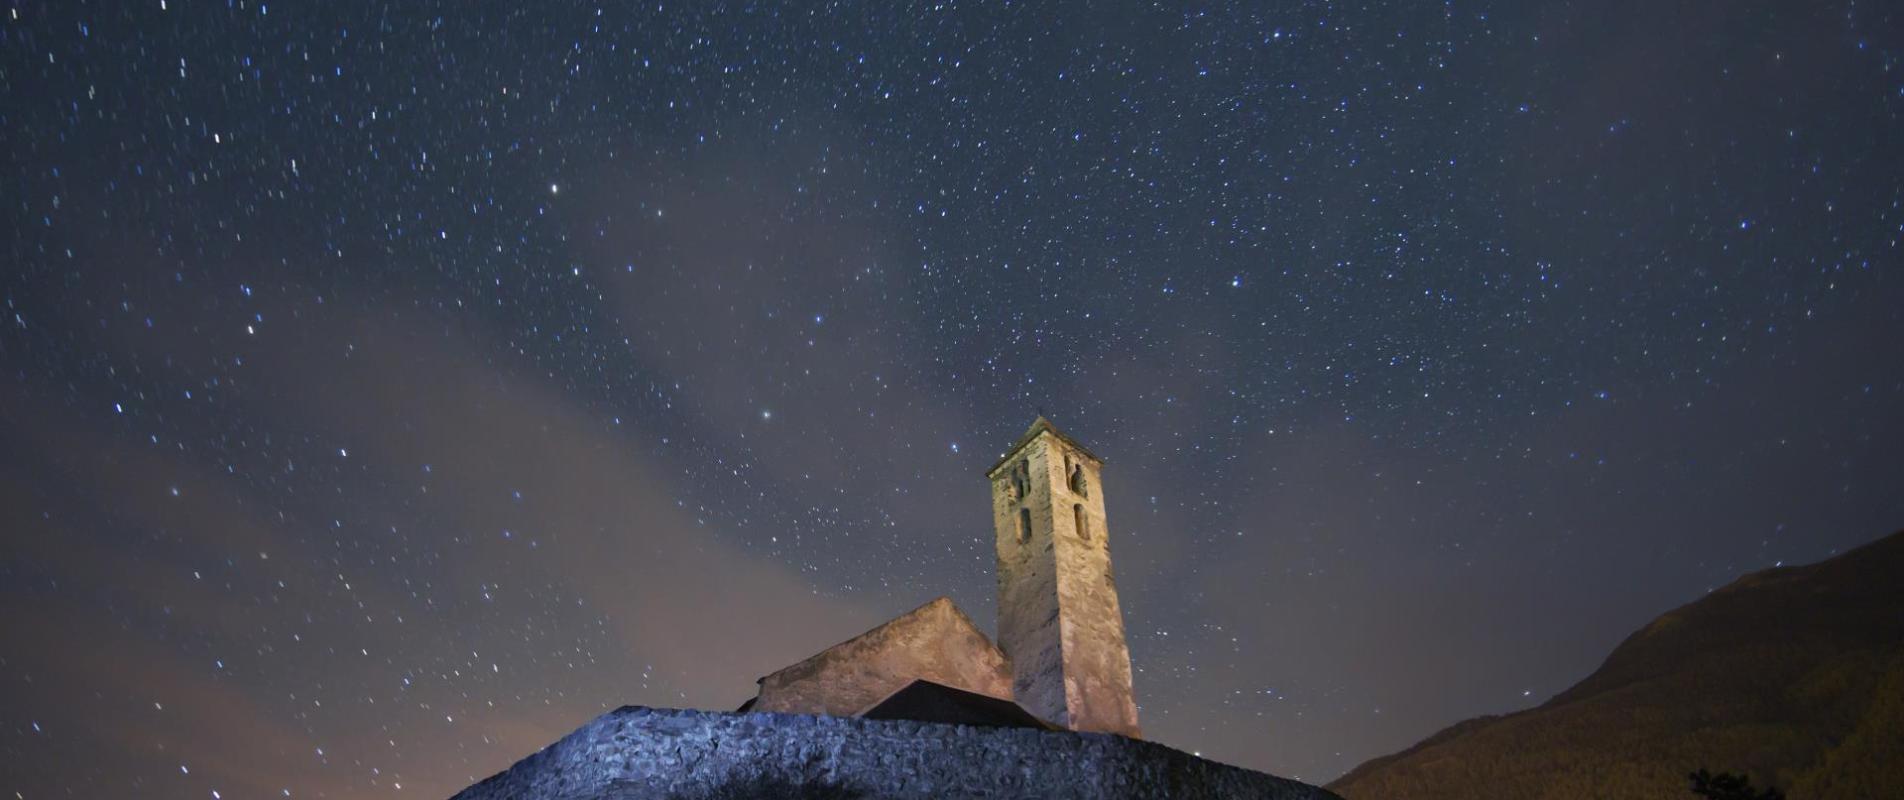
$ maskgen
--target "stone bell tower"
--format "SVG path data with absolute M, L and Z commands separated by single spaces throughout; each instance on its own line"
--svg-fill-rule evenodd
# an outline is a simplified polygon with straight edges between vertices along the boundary
M 1113 581 L 1100 476 L 1102 460 L 1040 416 L 990 471 L 996 535 L 998 592 L 998 644 L 1012 663 L 1014 696 L 1019 704 L 1038 716 L 1070 729 L 1140 736 L 1121 610 Z

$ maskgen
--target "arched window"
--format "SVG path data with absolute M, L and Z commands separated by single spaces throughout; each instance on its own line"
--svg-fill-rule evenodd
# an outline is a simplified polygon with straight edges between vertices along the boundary
M 1071 491 L 1080 496 L 1088 496 L 1087 481 L 1081 463 L 1071 469 L 1068 479 L 1068 484 Z
M 1081 504 L 1074 504 L 1074 524 L 1077 535 L 1082 541 L 1089 541 L 1090 535 L 1087 516 Z
M 1030 475 L 1028 460 L 1021 460 L 1013 470 L 1012 475 L 1014 494 L 1014 499 L 1022 499 L 1028 497 L 1030 493 Z
M 1020 543 L 1024 543 L 1029 541 L 1031 537 L 1031 514 L 1029 508 L 1024 507 L 1019 508 L 1018 523 L 1018 538 Z

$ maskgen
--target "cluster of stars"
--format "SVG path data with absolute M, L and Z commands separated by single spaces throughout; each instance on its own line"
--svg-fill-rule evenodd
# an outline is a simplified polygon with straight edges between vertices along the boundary
M 1050 5 L 867 7 L 474 3 L 438 13 L 389 4 L 159 3 L 12 5 L 0 25 L 9 263 L 0 278 L 0 451 L 14 454 L 0 488 L 7 618 L 27 621 L 0 662 L 6 792 L 19 796 L 445 796 L 623 702 L 731 708 L 761 673 L 943 592 L 988 623 L 994 551 L 981 473 L 1041 407 L 1108 457 L 1105 494 L 1146 729 L 1153 738 L 1231 762 L 1320 781 L 1466 716 L 1524 707 L 1566 687 L 1635 624 L 1743 571 L 1818 557 L 1883 533 L 1904 518 L 1896 460 L 1904 187 L 1888 143 L 1904 140 L 1898 49 L 1871 8 L 1770 9 L 1766 25 L 1685 41 L 1683 10 L 1390 4 L 1147 8 L 1109 15 Z

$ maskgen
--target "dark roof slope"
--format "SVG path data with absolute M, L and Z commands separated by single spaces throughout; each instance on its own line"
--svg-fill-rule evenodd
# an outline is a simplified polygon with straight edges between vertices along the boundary
M 906 720 L 988 727 L 1012 727 L 1054 730 L 1060 729 L 1040 719 L 1012 701 L 972 692 L 918 678 L 856 715 L 867 719 L 884 720 Z

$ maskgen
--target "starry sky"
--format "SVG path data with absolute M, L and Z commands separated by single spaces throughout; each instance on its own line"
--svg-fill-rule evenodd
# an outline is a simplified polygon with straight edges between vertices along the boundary
M 753 694 L 753 679 L 944 593 L 990 630 L 994 560 L 986 468 L 1041 410 L 1104 457 L 1109 533 L 1147 736 L 1219 760 L 1319 782 L 1463 718 L 1532 707 L 1581 678 L 1631 629 L 1744 573 L 1828 556 L 1904 526 L 1904 116 L 1904 12 L 1882 3 L 1568 2 L 1077 4 L 12 1 L 0 10 L 0 225 L 0 790 L 13 797 L 444 797 L 621 704 L 729 709 Z

